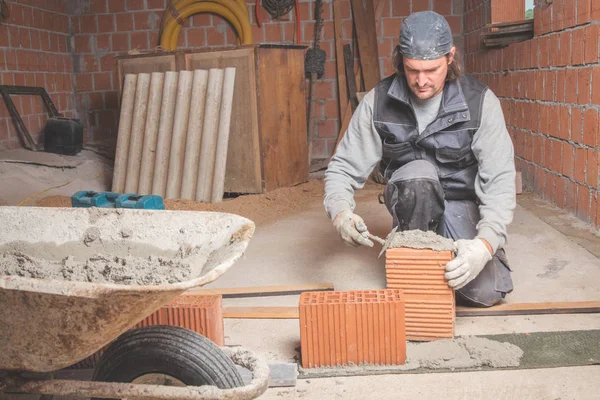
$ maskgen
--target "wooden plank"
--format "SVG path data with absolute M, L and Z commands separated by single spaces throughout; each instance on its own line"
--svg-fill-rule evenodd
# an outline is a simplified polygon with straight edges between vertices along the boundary
M 494 316 L 529 315 L 554 314 L 568 314 L 591 313 L 600 313 L 600 301 L 586 301 L 584 302 L 558 302 L 526 303 L 503 304 L 488 308 L 456 307 L 456 317 Z
M 299 319 L 299 311 L 297 307 L 266 307 L 258 306 L 256 307 L 225 307 L 223 310 L 223 318 L 254 319 Z
M 175 54 L 157 55 L 152 53 L 127 57 L 121 57 L 116 60 L 117 65 L 118 87 L 119 99 L 121 92 L 125 74 L 130 73 L 138 74 L 139 73 L 165 72 L 170 71 L 176 71 L 176 58 Z
M 221 295 L 225 298 L 256 297 L 265 296 L 293 295 L 308 291 L 327 291 L 334 290 L 334 287 L 332 283 L 318 283 L 316 284 L 298 284 L 255 287 L 225 288 L 206 289 L 200 288 L 192 289 L 184 293 L 184 295 Z
M 351 77 L 355 76 L 354 69 L 354 61 L 350 44 L 346 44 L 344 47 L 344 61 L 346 70 L 346 74 L 348 87 L 348 94 L 350 102 L 352 106 L 352 113 L 358 105 L 358 101 L 356 97 L 357 89 L 356 81 Z
M 245 193 L 259 193 L 263 191 L 262 182 L 258 117 L 256 91 L 255 48 L 242 48 L 233 50 L 194 53 L 185 55 L 187 70 L 236 67 L 236 74 L 232 107 L 232 113 L 225 182 L 224 192 Z
M 570 302 L 520 303 L 499 305 L 489 308 L 456 307 L 456 317 L 501 316 L 528 315 L 562 314 L 600 313 L 600 301 L 588 301 L 586 302 Z M 228 307 L 224 308 L 223 313 L 224 318 L 273 319 L 292 319 L 299 318 L 299 312 L 297 307 L 266 307 L 258 306 L 256 307 Z
M 365 86 L 365 91 L 368 91 L 375 87 L 380 80 L 380 71 L 379 67 L 377 34 L 376 33 L 373 14 L 365 10 L 362 0 L 351 0 L 353 19 L 357 34 L 359 51 L 360 61 L 362 67 Z M 368 14 L 372 19 L 367 19 Z
M 258 99 L 260 112 L 259 117 L 261 140 L 261 154 L 263 161 L 263 177 L 266 191 L 281 187 L 288 187 L 308 180 L 309 170 L 307 149 L 305 80 L 304 69 L 304 49 L 276 48 L 262 48 L 258 50 L 257 70 L 261 71 L 258 81 L 259 94 Z M 279 105 L 278 112 L 273 112 L 274 105 Z
M 347 89 L 346 72 L 344 57 L 343 32 L 342 28 L 340 0 L 334 0 L 333 3 L 334 30 L 335 38 L 336 62 L 337 68 L 338 101 L 339 109 L 339 115 L 341 116 L 344 110 L 348 97 Z

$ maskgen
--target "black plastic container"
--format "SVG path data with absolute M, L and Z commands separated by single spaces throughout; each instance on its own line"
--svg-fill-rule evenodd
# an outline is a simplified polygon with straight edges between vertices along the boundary
M 44 131 L 44 150 L 47 152 L 66 155 L 76 155 L 82 150 L 83 144 L 83 127 L 81 123 L 78 119 L 72 119 L 61 117 L 53 117 L 48 119 Z

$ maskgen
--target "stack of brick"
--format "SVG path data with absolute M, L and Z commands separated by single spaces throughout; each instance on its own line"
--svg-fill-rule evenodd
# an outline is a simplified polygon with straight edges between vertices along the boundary
M 386 287 L 392 289 L 401 289 L 404 295 L 406 311 L 406 336 L 407 340 L 427 341 L 454 337 L 455 304 L 454 291 L 449 287 L 444 276 L 445 266 L 453 257 L 453 253 L 449 251 L 437 251 L 425 249 L 395 248 L 386 250 Z
M 383 290 L 315 292 L 304 292 L 300 297 L 299 307 L 302 367 L 307 368 L 358 365 L 403 365 L 406 360 L 406 343 L 404 319 L 405 307 L 401 290 Z

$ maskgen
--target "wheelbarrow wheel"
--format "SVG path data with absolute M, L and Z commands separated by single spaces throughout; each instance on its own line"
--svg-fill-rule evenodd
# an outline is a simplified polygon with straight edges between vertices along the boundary
M 97 363 L 93 376 L 93 381 L 174 385 L 197 386 L 209 385 L 224 389 L 239 387 L 243 386 L 243 381 L 234 364 L 219 347 L 208 339 L 193 331 L 175 326 L 150 326 L 129 331 L 112 343 Z

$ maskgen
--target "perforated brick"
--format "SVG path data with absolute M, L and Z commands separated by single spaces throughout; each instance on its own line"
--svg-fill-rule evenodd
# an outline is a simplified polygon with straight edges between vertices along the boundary
M 379 365 L 400 365 L 406 362 L 406 343 L 404 317 L 405 308 L 402 290 L 383 290 L 315 292 L 304 292 L 300 297 L 299 305 L 302 367 L 307 368 L 366 364 Z
M 406 340 L 427 341 L 454 337 L 455 303 L 454 291 L 448 286 L 444 276 L 445 266 L 453 257 L 453 253 L 449 251 L 438 251 L 423 249 L 394 248 L 386 251 L 386 287 L 392 289 L 399 289 L 403 290 L 406 307 Z

